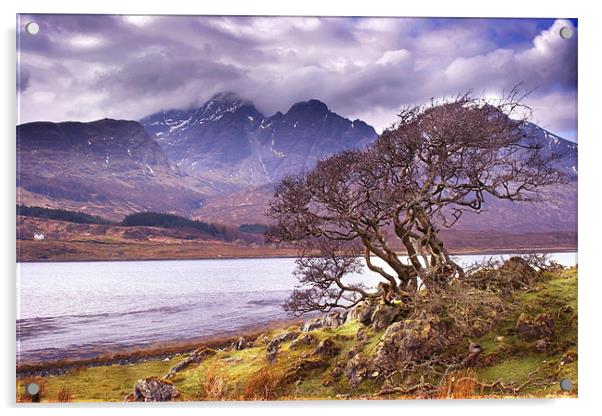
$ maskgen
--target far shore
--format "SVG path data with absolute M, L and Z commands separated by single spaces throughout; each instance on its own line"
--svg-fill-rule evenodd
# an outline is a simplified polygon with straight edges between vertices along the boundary
M 57 251 L 61 248 L 69 248 L 69 242 L 56 241 L 36 242 L 25 240 L 18 240 L 17 263 L 68 262 L 112 262 L 186 260 L 228 260 L 245 259 L 296 258 L 296 252 L 294 248 L 251 247 L 231 246 L 226 247 L 222 245 L 218 247 L 192 244 L 162 245 L 160 250 L 155 250 L 153 246 L 146 250 L 139 249 L 118 257 L 106 252 L 90 255 L 84 251 L 66 250 Z M 526 253 L 556 253 L 577 252 L 577 246 L 571 245 L 561 245 L 563 246 L 520 247 L 462 248 L 450 249 L 450 255 L 490 255 Z M 50 254 L 46 257 L 33 256 L 24 254 L 34 252 L 38 253 L 43 246 Z M 404 252 L 397 252 L 401 257 L 408 254 Z

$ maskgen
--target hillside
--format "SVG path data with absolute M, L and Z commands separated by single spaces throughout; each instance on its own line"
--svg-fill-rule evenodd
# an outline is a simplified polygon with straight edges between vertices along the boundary
M 158 259 L 176 259 L 233 258 L 283 256 L 292 256 L 296 253 L 291 249 L 265 246 L 263 236 L 251 233 L 236 232 L 223 236 L 214 236 L 193 228 L 178 229 L 146 226 L 125 226 L 114 224 L 86 224 L 22 216 L 17 216 L 17 262 L 39 261 L 143 260 Z M 44 234 L 44 239 L 40 241 L 34 239 L 34 234 Z M 230 234 L 236 237 L 230 240 Z
M 570 183 L 548 188 L 543 191 L 542 201 L 536 202 L 517 202 L 498 200 L 490 197 L 481 213 L 465 213 L 455 226 L 453 230 L 495 232 L 515 234 L 561 232 L 575 231 L 577 227 L 577 190 L 576 181 Z M 230 193 L 226 195 L 208 197 L 202 207 L 194 211 L 193 216 L 204 221 L 211 221 L 218 218 L 223 222 L 235 224 L 252 223 L 266 223 L 267 219 L 264 214 L 275 189 L 272 183 L 254 188 L 247 188 Z
M 61 123 L 35 122 L 17 126 L 17 191 L 19 204 L 78 210 L 112 219 L 120 218 L 126 213 L 151 209 L 159 211 L 185 213 L 200 206 L 211 189 L 205 184 L 181 172 L 169 162 L 161 147 L 148 135 L 138 122 L 105 119 L 89 123 L 69 122 Z

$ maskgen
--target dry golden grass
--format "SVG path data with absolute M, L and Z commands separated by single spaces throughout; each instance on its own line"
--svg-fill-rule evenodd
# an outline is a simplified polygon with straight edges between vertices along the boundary
M 435 398 L 442 399 L 465 399 L 474 398 L 477 393 L 478 384 L 471 369 L 465 370 L 455 371 L 447 375 L 441 382 L 435 395 Z
M 276 388 L 282 383 L 282 376 L 274 371 L 268 366 L 264 366 L 252 375 L 248 379 L 243 388 L 243 400 L 272 400 L 276 398 Z
M 96 240 L 47 240 L 43 241 L 17 240 L 17 262 L 42 261 L 107 261 L 116 260 L 207 259 L 294 257 L 296 253 L 295 248 L 277 248 L 266 246 L 257 246 L 223 242 L 195 240 L 190 242 L 168 242 L 162 241 L 128 240 L 117 238 L 104 238 Z
M 63 386 L 58 392 L 56 401 L 62 403 L 67 403 L 72 401 L 72 395 L 68 387 L 67 386 Z
M 226 399 L 228 390 L 227 387 L 227 383 L 221 371 L 217 366 L 213 365 L 207 369 L 207 370 L 203 378 L 199 377 L 200 390 L 198 396 L 200 400 L 215 401 L 221 401 Z

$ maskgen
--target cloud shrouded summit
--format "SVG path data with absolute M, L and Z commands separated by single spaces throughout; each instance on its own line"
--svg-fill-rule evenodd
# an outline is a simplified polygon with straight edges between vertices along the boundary
M 137 119 L 163 109 L 197 107 L 219 91 L 232 91 L 252 101 L 266 115 L 289 107 L 294 103 L 315 98 L 325 102 L 335 112 L 351 119 L 359 118 L 381 130 L 395 121 L 395 115 L 400 107 L 471 90 L 478 95 L 495 96 L 519 83 L 534 91 L 527 102 L 534 108 L 534 121 L 543 127 L 569 139 L 576 139 L 577 97 L 577 31 L 574 23 L 567 20 L 533 19 L 456 19 L 160 16 L 21 15 L 19 25 L 19 92 L 21 96 L 20 123 L 37 120 L 92 120 L 102 118 Z M 28 36 L 22 29 L 32 19 L 40 24 L 40 34 Z M 562 39 L 558 33 L 563 26 L 574 26 L 575 36 L 569 40 Z

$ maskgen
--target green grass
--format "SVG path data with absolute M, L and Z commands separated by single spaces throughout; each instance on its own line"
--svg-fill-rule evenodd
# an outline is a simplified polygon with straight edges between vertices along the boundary
M 345 388 L 335 382 L 325 386 L 327 375 L 334 366 L 337 358 L 345 355 L 354 343 L 355 334 L 362 325 L 356 322 L 352 322 L 335 329 L 324 328 L 310 332 L 316 339 L 316 343 L 331 337 L 341 350 L 337 357 L 326 359 L 326 365 L 319 368 L 295 372 L 296 365 L 305 360 L 318 360 L 310 354 L 316 345 L 300 345 L 294 349 L 290 348 L 291 341 L 281 344 L 276 362 L 268 363 L 266 357 L 266 346 L 262 345 L 238 351 L 222 351 L 206 360 L 199 365 L 181 372 L 172 380 L 174 384 L 182 393 L 182 399 L 203 399 L 200 385 L 209 373 L 216 375 L 226 380 L 226 395 L 228 399 L 239 399 L 244 398 L 246 388 L 249 382 L 261 372 L 267 370 L 275 378 L 285 379 L 284 383 L 277 388 L 277 395 L 281 398 L 300 398 L 313 399 L 334 398 Z M 276 335 L 278 331 L 274 331 L 270 335 Z
M 492 366 L 484 367 L 477 372 L 479 379 L 484 382 L 492 382 L 498 380 L 502 380 L 508 384 L 521 384 L 528 377 L 530 373 L 536 370 L 545 360 L 545 356 L 537 355 L 530 355 L 530 356 L 518 358 L 508 358 Z
M 538 290 L 531 292 L 521 292 L 516 295 L 512 303 L 512 311 L 489 333 L 476 341 L 483 347 L 483 354 L 492 364 L 476 370 L 477 378 L 486 382 L 493 382 L 499 380 L 507 384 L 521 385 L 529 379 L 535 379 L 534 386 L 524 386 L 525 393 L 540 395 L 562 393 L 557 385 L 562 378 L 570 378 L 577 388 L 577 361 L 566 365 L 559 364 L 565 352 L 577 349 L 577 270 L 573 268 L 554 275 L 548 275 L 546 280 L 540 284 Z M 534 346 L 535 343 L 522 340 L 517 336 L 514 330 L 518 317 L 523 311 L 533 318 L 544 312 L 551 313 L 555 319 L 554 334 L 550 348 L 544 353 L 537 351 Z M 542 386 L 538 379 L 547 380 L 548 385 Z M 566 311 L 566 306 L 570 306 L 570 311 Z M 504 337 L 501 341 L 497 337 Z
M 41 401 L 57 401 L 59 390 L 64 389 L 69 392 L 73 401 L 123 401 L 125 396 L 132 391 L 133 386 L 138 379 L 158 375 L 164 375 L 173 365 L 182 360 L 182 356 L 176 356 L 167 361 L 155 360 L 126 365 L 118 365 L 91 367 L 72 370 L 66 374 L 58 376 L 36 377 L 25 377 L 17 380 L 17 394 L 23 401 L 27 401 L 27 397 L 24 393 L 26 384 L 37 382 L 42 388 Z

